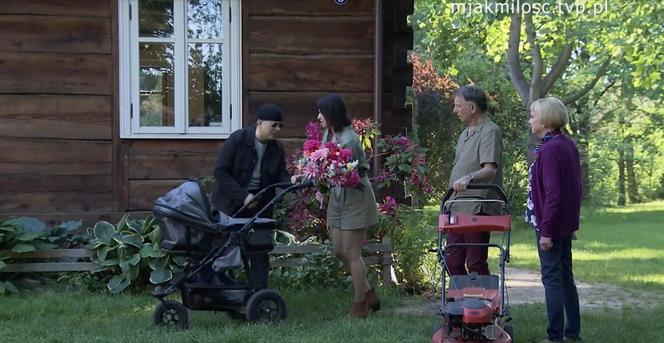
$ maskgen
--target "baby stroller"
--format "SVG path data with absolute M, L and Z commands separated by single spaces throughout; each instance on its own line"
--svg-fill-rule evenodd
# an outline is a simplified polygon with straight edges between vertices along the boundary
M 471 342 L 490 342 L 513 343 L 513 328 L 504 324 L 509 321 L 505 287 L 505 265 L 509 260 L 511 220 L 507 196 L 499 186 L 478 184 L 468 186 L 468 189 L 489 189 L 498 194 L 501 200 L 458 198 L 449 201 L 454 189 L 449 189 L 442 200 L 438 228 L 438 238 L 437 251 L 442 270 L 441 276 L 442 284 L 440 313 L 443 321 L 432 337 L 432 343 Z M 499 249 L 499 275 L 479 275 L 473 272 L 468 275 L 450 275 L 449 285 L 446 281 L 446 275 L 449 271 L 446 261 L 446 251 L 452 246 L 487 246 Z M 480 216 L 467 214 L 452 214 L 451 207 L 454 203 L 464 201 L 500 203 L 503 215 Z M 447 233 L 467 233 L 469 232 L 503 232 L 502 243 L 447 243 Z
M 158 199 L 154 207 L 154 213 L 160 225 L 162 236 L 161 249 L 175 256 L 185 256 L 187 262 L 183 271 L 175 274 L 166 286 L 156 288 L 153 294 L 159 301 L 154 313 L 154 321 L 156 325 L 184 328 L 188 327 L 188 313 L 186 309 L 227 312 L 232 317 L 239 319 L 243 318 L 250 322 L 276 322 L 284 319 L 288 313 L 284 298 L 274 289 L 257 289 L 246 283 L 239 282 L 235 277 L 235 271 L 243 267 L 247 274 L 251 272 L 246 255 L 250 253 L 268 254 L 273 248 L 273 237 L 276 220 L 258 217 L 282 198 L 286 193 L 305 187 L 312 186 L 311 181 L 297 184 L 285 183 L 273 184 L 255 195 L 257 199 L 270 189 L 283 188 L 281 192 L 272 199 L 251 218 L 237 218 L 218 212 L 212 213 L 203 185 L 195 179 L 185 182 Z M 180 290 L 182 303 L 164 298 Z

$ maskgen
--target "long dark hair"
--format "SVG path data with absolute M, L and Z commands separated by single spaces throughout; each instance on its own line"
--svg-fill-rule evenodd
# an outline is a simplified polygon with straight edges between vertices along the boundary
M 325 119 L 329 128 L 336 132 L 340 131 L 344 127 L 352 124 L 347 115 L 346 106 L 342 97 L 336 94 L 329 94 L 318 99 L 316 103 L 319 110 Z

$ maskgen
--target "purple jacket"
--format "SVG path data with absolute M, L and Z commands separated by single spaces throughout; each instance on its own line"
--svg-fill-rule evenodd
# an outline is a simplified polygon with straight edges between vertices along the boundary
M 532 185 L 532 193 L 535 215 L 541 236 L 557 239 L 569 236 L 579 228 L 581 199 L 582 195 L 580 164 L 579 152 L 574 141 L 563 133 L 554 137 L 542 146 L 534 166 Z

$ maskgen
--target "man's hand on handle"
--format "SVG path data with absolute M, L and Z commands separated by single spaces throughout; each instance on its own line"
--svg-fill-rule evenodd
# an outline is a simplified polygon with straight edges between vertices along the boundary
M 256 202 L 254 202 L 254 198 L 255 198 L 253 194 L 249 193 L 245 199 L 243 204 L 249 208 L 253 208 L 256 206 Z

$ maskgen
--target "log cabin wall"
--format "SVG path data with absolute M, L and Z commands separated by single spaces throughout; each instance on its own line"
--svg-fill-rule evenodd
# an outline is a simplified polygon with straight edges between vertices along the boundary
M 0 9 L 0 181 L 0 216 L 29 215 L 57 221 L 65 219 L 114 219 L 126 211 L 150 211 L 155 198 L 189 177 L 209 176 L 222 140 L 119 139 L 117 0 L 94 1 L 84 0 L 4 0 Z M 373 70 L 374 0 L 351 0 L 342 7 L 329 0 L 305 1 L 242 0 L 243 75 L 243 125 L 248 126 L 255 122 L 255 109 L 262 103 L 275 102 L 285 111 L 285 122 L 282 137 L 288 150 L 292 150 L 303 141 L 305 123 L 316 118 L 315 99 L 330 92 L 339 93 L 346 99 L 350 115 L 355 118 L 371 118 L 373 110 Z M 406 16 L 412 12 L 413 2 L 407 0 L 387 1 L 384 5 L 383 131 L 389 134 L 410 129 L 410 108 L 404 104 L 406 87 L 412 78 L 412 68 L 406 59 L 406 50 L 412 48 L 412 32 L 406 23 Z
M 112 151 L 113 147 L 113 65 L 111 11 L 108 1 L 71 0 L 34 1 L 3 0 L 0 6 L 0 215 L 31 215 L 55 217 L 62 214 L 58 219 L 76 219 L 88 213 L 110 213 L 113 209 Z

